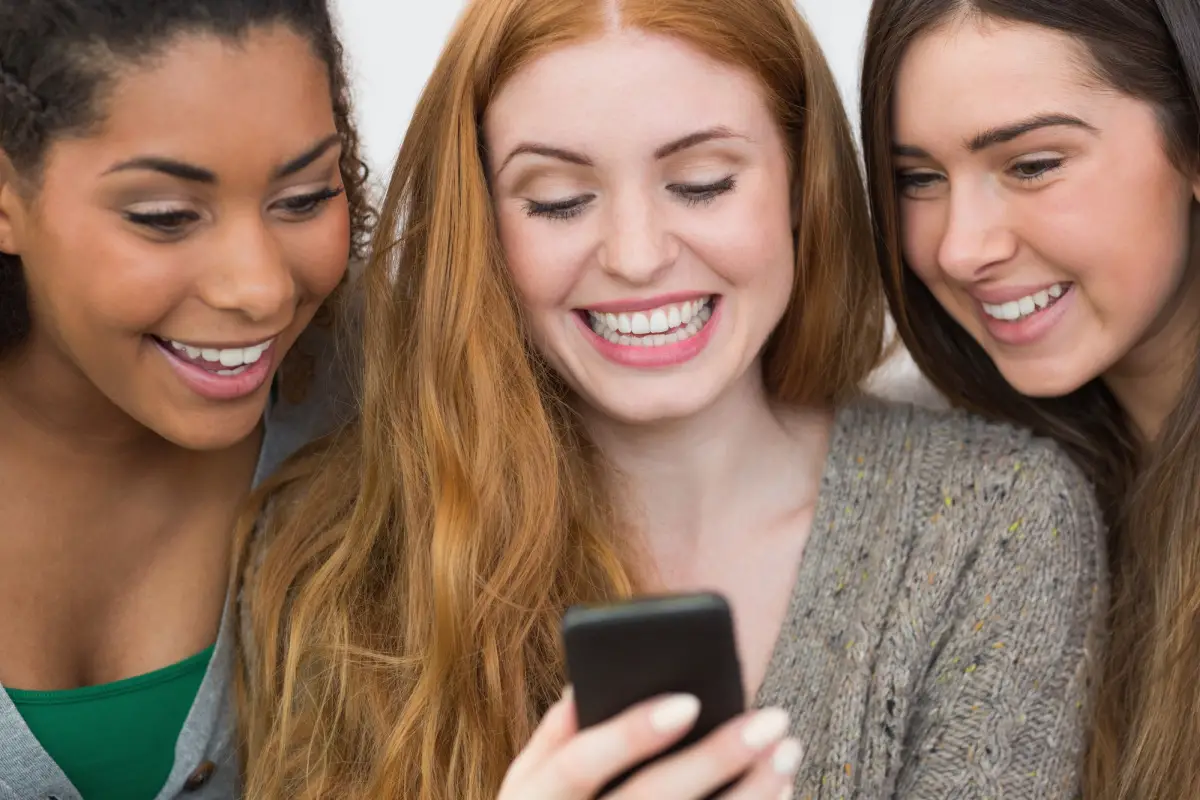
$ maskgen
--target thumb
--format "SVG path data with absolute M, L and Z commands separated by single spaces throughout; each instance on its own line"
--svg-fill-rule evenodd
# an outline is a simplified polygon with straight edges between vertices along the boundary
M 543 763 L 578 732 L 577 718 L 572 687 L 567 686 L 561 697 L 548 711 L 526 745 L 510 767 L 505 783 L 516 780 L 534 770 Z

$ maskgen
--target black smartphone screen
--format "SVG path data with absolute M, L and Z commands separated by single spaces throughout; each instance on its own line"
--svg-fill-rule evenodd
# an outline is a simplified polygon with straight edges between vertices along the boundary
M 725 598 L 713 593 L 641 598 L 612 605 L 571 607 L 564 616 L 562 628 L 570 680 L 574 689 L 579 724 L 582 729 L 603 722 L 637 703 L 665 694 L 688 693 L 700 699 L 701 711 L 695 726 L 676 744 L 611 782 L 603 791 L 610 791 L 643 766 L 692 744 L 744 711 L 744 693 L 731 613 Z

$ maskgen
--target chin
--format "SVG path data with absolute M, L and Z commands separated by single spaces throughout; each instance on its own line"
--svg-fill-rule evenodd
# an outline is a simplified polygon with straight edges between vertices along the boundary
M 1066 396 L 1079 389 L 1095 377 L 1089 374 L 1078 374 L 1069 370 L 1061 371 L 1050 369 L 1040 369 L 1034 370 L 1023 368 L 1006 369 L 1000 364 L 1000 371 L 1005 380 L 1018 392 L 1026 397 L 1047 399 Z
M 156 421 L 143 421 L 145 425 L 163 438 L 184 449 L 200 452 L 214 452 L 228 449 L 237 445 L 254 433 L 262 418 L 262 409 L 258 414 L 232 413 L 228 410 L 223 413 L 212 415 L 213 419 L 207 419 L 205 415 L 190 415 L 184 418 Z
M 621 423 L 633 425 L 648 425 L 686 419 L 699 413 L 709 405 L 709 397 L 700 397 L 693 392 L 658 398 L 632 393 L 623 397 L 613 397 L 609 398 L 592 396 L 588 400 L 589 405 L 606 417 Z

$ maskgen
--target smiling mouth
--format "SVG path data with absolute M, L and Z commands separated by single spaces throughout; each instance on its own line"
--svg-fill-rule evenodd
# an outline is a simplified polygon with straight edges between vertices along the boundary
M 678 343 L 698 334 L 706 325 L 711 317 L 717 296 L 712 295 L 699 299 L 636 312 L 604 313 L 587 310 L 580 311 L 593 332 L 613 344 L 637 347 L 655 347 Z
M 152 338 L 168 353 L 182 362 L 199 367 L 216 375 L 233 376 L 241 374 L 259 361 L 270 349 L 276 337 L 255 344 L 236 348 L 217 348 L 198 346 L 185 342 L 154 336 Z
M 992 319 L 1004 322 L 1019 322 L 1051 307 L 1059 301 L 1069 291 L 1073 284 L 1067 283 L 1056 283 L 1042 290 L 1013 301 L 999 304 L 979 303 L 985 314 Z

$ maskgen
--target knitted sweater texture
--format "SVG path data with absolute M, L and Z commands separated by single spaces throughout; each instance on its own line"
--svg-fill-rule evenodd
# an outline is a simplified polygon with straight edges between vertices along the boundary
M 1102 523 L 1090 485 L 1055 446 L 1021 431 L 956 412 L 934 411 L 863 401 L 839 411 L 811 533 L 802 558 L 790 605 L 756 704 L 786 707 L 807 755 L 796 783 L 796 800 L 881 799 L 926 800 L 1071 798 L 1077 795 L 1107 596 Z

